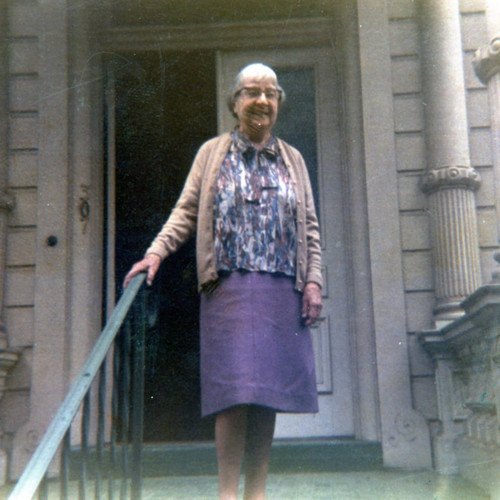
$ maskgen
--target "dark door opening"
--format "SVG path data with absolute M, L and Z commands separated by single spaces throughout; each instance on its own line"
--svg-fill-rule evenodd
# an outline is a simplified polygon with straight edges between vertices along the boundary
M 116 283 L 120 289 L 124 275 L 133 263 L 142 258 L 146 249 L 167 218 L 179 195 L 197 149 L 205 140 L 217 135 L 215 53 L 168 53 L 159 51 L 135 54 L 121 54 L 123 62 L 115 72 L 116 116 Z M 213 421 L 200 418 L 199 361 L 199 299 L 197 291 L 194 242 L 191 241 L 164 262 L 152 288 L 150 312 L 152 328 L 148 334 L 145 393 L 145 441 L 179 441 L 213 439 Z

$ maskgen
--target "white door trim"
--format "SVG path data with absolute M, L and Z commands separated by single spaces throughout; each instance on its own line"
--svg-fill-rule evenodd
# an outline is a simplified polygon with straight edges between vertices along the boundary
M 217 62 L 218 112 L 218 128 L 220 133 L 233 129 L 235 121 L 227 107 L 227 93 L 237 72 L 246 64 L 259 61 L 281 70 L 304 68 L 314 71 L 316 112 L 316 133 L 317 141 L 319 208 L 322 236 L 324 287 L 323 291 L 324 309 L 324 321 L 312 329 L 316 358 L 320 411 L 318 415 L 279 415 L 276 436 L 289 438 L 318 437 L 351 437 L 355 435 L 350 333 L 350 311 L 347 299 L 348 275 L 346 250 L 347 228 L 344 215 L 344 176 L 340 140 L 340 127 L 335 54 L 328 46 L 323 48 L 283 49 L 276 51 L 263 50 L 218 52 Z

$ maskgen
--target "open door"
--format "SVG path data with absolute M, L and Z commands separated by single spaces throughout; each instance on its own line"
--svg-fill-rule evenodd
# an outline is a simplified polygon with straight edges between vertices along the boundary
M 226 106 L 226 95 L 236 73 L 248 62 L 262 61 L 275 68 L 288 97 L 282 108 L 274 132 L 301 151 L 308 165 L 315 194 L 322 232 L 324 287 L 323 321 L 313 328 L 313 339 L 316 358 L 320 411 L 318 415 L 279 415 L 276 436 L 292 438 L 315 437 L 349 437 L 354 435 L 354 428 L 347 286 L 346 227 L 344 220 L 344 187 L 340 142 L 340 118 L 335 59 L 331 49 L 283 49 L 278 52 L 147 52 L 123 54 L 114 71 L 114 83 L 109 85 L 108 104 L 108 229 L 107 276 L 112 278 L 107 287 L 108 303 L 112 303 L 124 274 L 133 262 L 139 259 L 167 217 L 180 192 L 198 147 L 219 132 L 232 130 L 235 122 Z M 158 314 L 151 313 L 151 330 L 148 334 L 145 413 L 145 441 L 178 441 L 212 439 L 214 422 L 200 418 L 198 310 L 193 242 L 165 262 L 152 292 Z
M 132 264 L 143 257 L 145 251 L 168 217 L 181 191 L 197 150 L 201 144 L 216 134 L 215 52 L 156 52 L 123 53 L 113 68 L 113 81 L 108 84 L 108 166 L 107 267 L 109 304 L 114 305 L 113 297 L 120 294 L 123 278 Z M 152 442 L 203 440 L 213 439 L 213 421 L 201 418 L 199 372 L 199 299 L 197 289 L 194 244 L 193 239 L 162 264 L 149 295 L 145 380 L 144 440 Z
M 280 415 L 278 419 L 276 437 L 296 438 L 315 437 L 349 437 L 354 435 L 354 426 L 348 308 L 346 242 L 347 235 L 344 220 L 344 183 L 340 142 L 340 99 L 334 54 L 330 48 L 314 48 L 310 49 L 284 49 L 277 51 L 243 51 L 219 52 L 217 59 L 218 132 L 230 131 L 234 126 L 234 120 L 226 105 L 226 97 L 235 76 L 247 63 L 262 62 L 272 67 L 277 73 L 280 84 L 287 93 L 286 101 L 281 109 L 273 132 L 300 150 L 308 166 L 316 201 L 322 236 L 324 285 L 323 296 L 323 320 L 312 329 L 312 333 L 316 362 L 320 412 L 315 415 Z

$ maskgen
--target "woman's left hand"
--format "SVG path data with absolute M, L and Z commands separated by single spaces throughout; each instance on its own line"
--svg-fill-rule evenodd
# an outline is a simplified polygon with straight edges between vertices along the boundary
M 305 285 L 302 301 L 302 316 L 306 326 L 312 325 L 319 317 L 322 309 L 322 298 L 321 289 L 319 285 L 313 282 L 310 282 Z

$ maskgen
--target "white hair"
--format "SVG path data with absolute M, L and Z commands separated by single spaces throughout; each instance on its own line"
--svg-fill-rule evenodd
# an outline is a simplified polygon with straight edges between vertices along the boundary
M 277 76 L 274 70 L 268 66 L 261 63 L 253 63 L 244 67 L 236 76 L 234 80 L 230 95 L 228 97 L 228 106 L 233 116 L 236 116 L 234 112 L 234 104 L 239 93 L 243 87 L 242 82 L 247 79 L 251 78 L 257 81 L 268 81 L 273 83 L 276 87 L 278 91 L 279 105 L 284 103 L 286 96 L 284 90 L 279 85 Z

